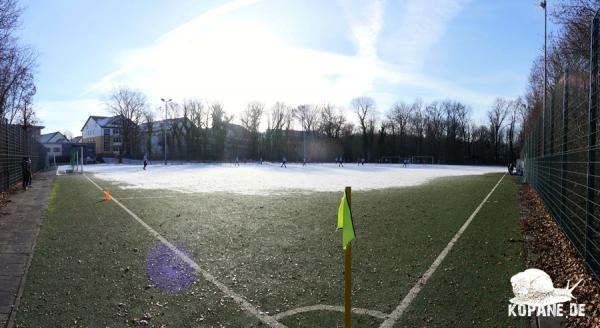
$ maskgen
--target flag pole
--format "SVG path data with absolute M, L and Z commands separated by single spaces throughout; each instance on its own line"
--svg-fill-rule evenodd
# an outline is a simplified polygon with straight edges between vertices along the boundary
M 344 309 L 345 307 L 344 322 L 344 328 L 351 328 L 351 300 L 352 278 L 352 274 L 351 269 L 352 265 L 352 242 L 349 242 L 344 252 L 344 266 L 345 286 Z M 351 187 L 347 186 L 349 187 L 345 187 L 345 192 L 349 208 L 351 209 Z

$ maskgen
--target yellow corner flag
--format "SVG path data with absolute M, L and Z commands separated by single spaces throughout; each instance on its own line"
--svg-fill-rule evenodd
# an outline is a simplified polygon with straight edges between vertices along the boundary
M 351 210 L 346 195 L 344 191 L 338 211 L 338 216 L 337 229 L 342 229 L 342 234 L 343 248 L 345 249 L 350 242 L 355 239 L 355 233 L 352 220 Z

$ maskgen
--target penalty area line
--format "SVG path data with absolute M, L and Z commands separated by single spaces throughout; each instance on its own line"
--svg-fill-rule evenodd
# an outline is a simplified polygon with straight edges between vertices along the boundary
M 231 289 L 216 279 L 217 278 L 207 271 L 199 267 L 197 263 L 178 249 L 170 242 L 156 231 L 130 210 L 115 198 L 111 196 L 111 199 L 141 225 L 152 235 L 160 241 L 178 256 L 183 261 L 202 275 L 204 279 L 215 285 L 222 293 L 234 300 L 240 308 L 254 315 L 257 319 L 271 327 L 285 328 L 286 326 L 279 322 L 272 316 L 264 314 L 240 295 L 236 293 Z M 84 173 L 85 178 L 101 191 L 104 190 L 95 182 Z
M 415 284 L 397 307 L 380 326 L 380 328 L 391 328 L 395 323 L 399 319 L 426 284 L 431 276 L 433 275 L 439 266 L 459 239 L 486 202 L 500 184 L 506 174 L 503 174 L 496 184 L 478 206 L 468 218 L 458 231 L 428 269 Z
M 344 306 L 325 305 L 321 304 L 316 305 L 308 306 L 297 308 L 276 314 L 274 316 L 275 319 L 279 320 L 289 316 L 296 315 L 302 313 L 314 311 L 331 311 L 344 312 L 345 310 Z M 379 311 L 366 309 L 362 308 L 353 308 L 351 309 L 353 313 L 361 315 L 369 315 L 376 318 L 381 319 L 387 318 L 387 314 L 383 313 Z

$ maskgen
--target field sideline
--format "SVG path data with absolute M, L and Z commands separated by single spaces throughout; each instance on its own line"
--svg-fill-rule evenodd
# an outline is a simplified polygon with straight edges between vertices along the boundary
M 342 321 L 343 269 L 340 235 L 334 228 L 340 192 L 320 192 L 261 195 L 236 194 L 229 192 L 199 193 L 179 193 L 171 190 L 123 189 L 108 181 L 90 177 L 101 188 L 110 190 L 118 202 L 103 202 L 100 190 L 82 175 L 65 175 L 56 178 L 16 321 L 23 327 L 54 326 L 120 326 L 141 324 L 143 319 L 153 326 L 254 326 L 262 324 L 247 306 L 253 307 L 260 317 L 272 318 L 289 327 L 340 326 Z M 419 186 L 354 192 L 353 207 L 357 237 L 354 247 L 354 306 L 361 309 L 354 316 L 356 327 L 378 327 L 398 305 L 500 178 L 501 174 L 441 178 Z M 511 294 L 509 278 L 523 267 L 519 234 L 516 179 L 505 177 L 417 297 L 395 324 L 399 327 L 414 326 L 519 326 L 523 323 L 507 317 L 506 308 Z M 169 283 L 156 276 L 156 267 L 172 269 Z M 188 270 L 191 263 L 175 260 L 174 252 L 198 265 L 198 270 Z M 172 248 L 163 249 L 152 231 L 169 242 Z M 220 284 L 209 283 L 211 276 Z M 132 217 L 137 217 L 146 227 Z

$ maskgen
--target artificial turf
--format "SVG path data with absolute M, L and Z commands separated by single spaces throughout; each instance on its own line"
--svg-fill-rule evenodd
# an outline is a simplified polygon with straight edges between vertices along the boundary
M 105 327 L 135 326 L 144 318 L 151 326 L 184 327 L 224 326 L 243 327 L 260 325 L 255 317 L 243 311 L 211 284 L 198 277 L 191 286 L 177 293 L 167 293 L 148 280 L 147 257 L 160 242 L 113 202 L 102 202 L 100 191 L 82 176 L 59 176 L 55 182 L 17 316 L 17 322 L 24 327 L 54 327 L 58 326 Z M 341 193 L 323 193 L 289 192 L 270 195 L 243 195 L 227 193 L 185 194 L 170 191 L 123 189 L 104 181 L 95 180 L 160 234 L 189 253 L 199 265 L 265 313 L 274 314 L 299 307 L 320 304 L 343 305 L 343 258 L 340 233 L 334 230 Z M 421 186 L 353 192 L 352 209 L 357 237 L 353 247 L 353 306 L 390 313 L 398 304 L 498 180 L 499 174 L 437 179 Z M 518 208 L 515 180 L 506 177 L 427 285 L 396 326 L 503 326 L 520 324 L 507 318 L 506 306 L 511 295 L 509 278 L 523 267 L 520 243 L 510 241 L 518 237 Z M 340 312 L 314 311 L 283 318 L 281 322 L 291 327 L 341 327 L 343 317 Z M 364 315 L 354 315 L 356 327 L 377 327 L 382 320 Z

